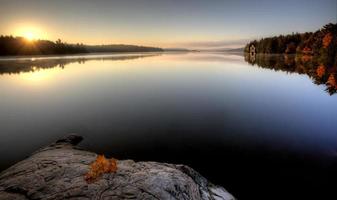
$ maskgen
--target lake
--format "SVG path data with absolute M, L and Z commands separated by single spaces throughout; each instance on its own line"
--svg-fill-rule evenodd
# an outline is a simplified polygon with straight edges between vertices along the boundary
M 119 54 L 97 54 L 66 56 L 22 57 L 4 57 L 0 59 L 0 171 L 5 169 L 16 162 L 23 159 L 39 148 L 48 144 L 70 133 L 76 133 L 83 136 L 84 140 L 81 146 L 90 150 L 120 159 L 149 160 L 189 165 L 213 182 L 221 185 L 239 199 L 283 199 L 296 198 L 337 199 L 336 191 L 337 187 L 337 95 L 324 84 L 316 82 L 310 73 L 300 73 L 298 69 L 286 62 L 273 68 L 275 62 L 264 64 L 249 62 L 241 55 L 233 55 L 218 53 L 202 53 L 141 53 Z

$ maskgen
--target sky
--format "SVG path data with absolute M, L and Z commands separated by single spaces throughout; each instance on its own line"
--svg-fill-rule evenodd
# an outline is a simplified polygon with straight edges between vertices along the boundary
M 132 44 L 165 47 L 208 48 L 234 48 L 242 46 L 249 40 L 264 37 L 295 32 L 315 31 L 328 23 L 337 23 L 337 0 L 209 0 L 109 0 L 53 0 L 0 0 L 0 34 L 7 35 L 23 35 L 32 34 L 37 38 L 55 40 L 59 38 L 69 43 L 102 44 Z

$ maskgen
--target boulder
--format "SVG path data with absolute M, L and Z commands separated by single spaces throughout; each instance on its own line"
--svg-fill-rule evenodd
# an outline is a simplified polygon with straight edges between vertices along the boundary
M 185 199 L 234 200 L 234 197 L 226 191 L 223 187 L 215 185 L 211 183 L 197 172 L 188 166 L 154 162 L 136 162 L 132 160 L 117 160 L 117 171 L 112 173 L 105 173 L 94 181 L 89 183 L 85 180 L 85 176 L 90 169 L 90 164 L 96 160 L 97 154 L 81 149 L 76 146 L 82 139 L 82 136 L 71 135 L 39 150 L 26 159 L 16 164 L 4 171 L 0 175 L 0 199 L 6 199 L 10 200 L 17 199 L 91 199 Z

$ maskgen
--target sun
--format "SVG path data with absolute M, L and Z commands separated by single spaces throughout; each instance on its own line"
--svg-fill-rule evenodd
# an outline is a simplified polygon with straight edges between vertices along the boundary
M 32 41 L 36 39 L 37 38 L 35 34 L 32 32 L 26 31 L 28 32 L 23 33 L 23 37 L 25 37 L 28 41 Z
M 44 39 L 46 38 L 46 34 L 39 26 L 33 25 L 21 25 L 17 27 L 15 31 L 14 31 L 16 36 L 20 36 L 25 38 L 28 41 L 32 41 L 40 39 Z

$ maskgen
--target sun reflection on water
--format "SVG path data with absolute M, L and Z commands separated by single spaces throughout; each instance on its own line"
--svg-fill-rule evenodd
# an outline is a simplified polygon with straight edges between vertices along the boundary
M 33 71 L 31 72 L 21 73 L 20 75 L 20 79 L 26 81 L 24 82 L 37 83 L 41 83 L 41 82 L 45 83 L 49 81 L 54 78 L 56 74 L 60 72 L 60 69 L 56 68 L 46 69 L 40 70 L 36 67 L 32 67 Z

